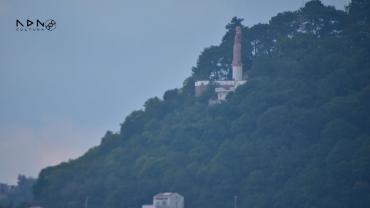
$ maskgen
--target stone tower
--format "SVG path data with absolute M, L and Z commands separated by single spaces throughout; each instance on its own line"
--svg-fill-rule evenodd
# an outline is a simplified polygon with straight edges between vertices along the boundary
M 238 25 L 235 29 L 236 33 L 235 34 L 233 50 L 232 72 L 232 79 L 235 81 L 239 81 L 243 80 L 243 69 L 241 57 L 241 36 L 242 34 L 241 29 Z

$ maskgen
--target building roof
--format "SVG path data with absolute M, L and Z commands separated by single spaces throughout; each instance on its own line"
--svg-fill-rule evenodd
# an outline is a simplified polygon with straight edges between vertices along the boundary
M 166 197 L 177 194 L 178 195 L 180 194 L 173 192 L 165 192 L 163 193 L 159 193 L 154 196 L 155 197 Z

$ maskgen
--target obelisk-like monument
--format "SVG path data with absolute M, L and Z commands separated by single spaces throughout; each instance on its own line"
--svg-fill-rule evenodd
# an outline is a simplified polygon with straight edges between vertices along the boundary
M 241 29 L 238 25 L 235 29 L 236 33 L 235 34 L 233 50 L 232 72 L 232 77 L 234 81 L 239 81 L 243 80 L 243 70 L 241 56 Z

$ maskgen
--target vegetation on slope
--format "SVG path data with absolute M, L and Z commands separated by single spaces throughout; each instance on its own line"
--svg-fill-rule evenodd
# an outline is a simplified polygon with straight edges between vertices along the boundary
M 205 207 L 224 208 L 233 206 L 233 198 L 237 194 L 239 207 L 279 208 L 284 207 L 370 207 L 370 37 L 370 2 L 366 0 L 353 0 L 345 12 L 324 5 L 318 0 L 312 0 L 298 11 L 281 13 L 271 19 L 269 24 L 259 24 L 252 27 L 243 27 L 243 62 L 250 78 L 247 84 L 237 89 L 225 103 L 209 107 L 207 101 L 211 92 L 199 98 L 194 98 L 194 81 L 205 79 L 226 79 L 230 74 L 234 29 L 235 25 L 241 25 L 242 19 L 235 18 L 226 26 L 227 31 L 220 45 L 207 48 L 202 52 L 191 76 L 185 80 L 183 88 L 166 91 L 162 99 L 152 97 L 144 105 L 145 109 L 132 112 L 122 124 L 119 133 L 107 132 L 99 146 L 91 149 L 81 158 L 42 170 L 34 188 L 36 200 L 47 207 L 68 207 L 75 208 L 83 206 L 85 198 L 89 196 L 89 207 L 117 207 L 134 208 L 150 202 L 153 195 L 159 192 L 170 191 L 178 192 L 185 196 L 186 207 L 197 208 Z
M 29 202 L 33 200 L 33 196 L 32 189 L 36 181 L 34 178 L 19 174 L 17 180 L 18 178 L 17 184 L 16 186 L 12 186 L 5 184 L 1 185 L 6 186 L 5 190 L 1 190 L 3 191 L 2 196 L 0 194 L 0 208 L 13 208 L 11 207 L 21 208 L 27 206 Z

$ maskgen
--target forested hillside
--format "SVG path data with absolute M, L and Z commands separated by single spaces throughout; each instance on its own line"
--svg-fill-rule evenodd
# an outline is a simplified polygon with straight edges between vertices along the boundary
M 170 191 L 181 193 L 185 198 L 186 208 L 232 208 L 234 196 L 238 196 L 238 208 L 277 208 L 298 207 L 307 208 L 359 208 L 370 207 L 370 0 L 353 0 L 345 12 L 313 0 L 297 11 L 281 13 L 271 19 L 268 24 L 259 24 L 252 27 L 244 27 L 241 19 L 235 18 L 226 26 L 226 32 L 220 45 L 208 47 L 201 54 L 191 76 L 185 80 L 182 88 L 170 90 L 164 93 L 163 98 L 150 98 L 144 105 L 144 109 L 132 112 L 121 125 L 120 132 L 107 132 L 99 146 L 91 149 L 80 158 L 42 170 L 34 190 L 36 201 L 48 208 L 82 208 L 87 196 L 89 200 L 89 208 L 140 208 L 142 204 L 150 203 L 153 195 L 159 192 Z M 243 59 L 244 67 L 249 75 L 249 81 L 229 96 L 227 102 L 209 107 L 207 103 L 212 91 L 201 97 L 194 97 L 194 81 L 206 79 L 224 79 L 230 76 L 234 30 L 238 24 L 243 28 Z

